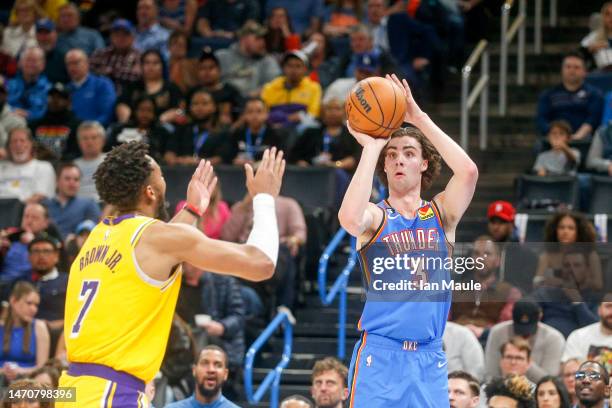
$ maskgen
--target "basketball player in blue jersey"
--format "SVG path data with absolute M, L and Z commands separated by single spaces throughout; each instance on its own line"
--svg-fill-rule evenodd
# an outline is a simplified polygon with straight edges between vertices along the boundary
M 455 228 L 471 201 L 478 177 L 478 169 L 469 156 L 422 111 L 412 97 L 408 84 L 394 76 L 386 76 L 403 90 L 407 101 L 407 109 L 404 121 L 414 126 L 397 130 L 389 139 L 374 138 L 349 128 L 350 132 L 363 147 L 362 155 L 339 212 L 340 223 L 356 239 L 365 281 L 368 285 L 368 295 L 358 326 L 363 334 L 355 346 L 349 372 L 349 407 L 364 408 L 440 408 L 449 406 L 446 359 L 442 346 L 442 338 L 450 306 L 450 292 L 439 291 L 432 301 L 424 301 L 419 293 L 411 295 L 413 300 L 397 302 L 391 294 L 388 300 L 372 298 L 370 292 L 372 279 L 400 276 L 413 282 L 441 280 L 438 275 L 444 276 L 444 270 L 431 271 L 421 268 L 415 273 L 397 269 L 382 272 L 374 270 L 374 257 L 383 254 L 390 258 L 405 254 L 422 254 L 424 249 L 443 257 L 450 256 L 450 247 L 455 237 Z M 453 175 L 443 191 L 427 202 L 421 198 L 421 191 L 429 186 L 441 170 L 440 156 L 452 171 Z M 388 187 L 389 197 L 376 205 L 368 201 L 375 172 Z

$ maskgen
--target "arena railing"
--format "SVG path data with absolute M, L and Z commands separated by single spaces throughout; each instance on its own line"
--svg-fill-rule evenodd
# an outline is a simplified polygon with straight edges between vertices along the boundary
M 469 142 L 468 138 L 469 130 L 469 112 L 475 103 L 477 98 L 480 97 L 480 135 L 479 146 L 481 150 L 486 149 L 487 145 L 488 104 L 489 86 L 490 79 L 489 66 L 489 58 L 488 45 L 487 41 L 483 39 L 478 44 L 468 59 L 462 70 L 461 111 L 461 145 L 464 150 L 468 151 Z M 479 79 L 470 93 L 470 80 L 474 67 L 480 61 L 481 66 Z
M 500 116 L 505 116 L 507 112 L 507 85 L 508 63 L 508 47 L 518 32 L 517 69 L 517 84 L 521 86 L 525 83 L 525 37 L 526 15 L 526 0 L 518 0 L 519 4 L 518 14 L 510 26 L 510 13 L 515 0 L 506 0 L 502 7 L 501 17 L 500 64 L 499 101 L 499 112 Z
M 279 308 L 279 312 L 253 343 L 248 350 L 245 357 L 244 370 L 244 387 L 246 396 L 250 404 L 254 404 L 260 402 L 266 392 L 270 389 L 270 408 L 277 408 L 279 403 L 280 381 L 283 369 L 287 366 L 290 360 L 292 351 L 293 327 L 295 320 L 293 316 L 289 310 L 285 308 Z M 253 369 L 255 357 L 257 353 L 273 334 L 277 330 L 279 326 L 283 326 L 284 336 L 284 341 L 283 350 L 280 362 L 267 374 L 255 392 L 253 390 Z
M 338 337 L 337 355 L 339 359 L 344 359 L 346 351 L 345 349 L 346 331 L 346 321 L 347 307 L 346 303 L 348 279 L 356 263 L 357 254 L 355 244 L 355 239 L 351 236 L 350 243 L 350 252 L 347 263 L 329 290 L 327 292 L 327 273 L 329 260 L 346 235 L 346 230 L 340 228 L 325 249 L 319 260 L 318 277 L 318 282 L 320 299 L 324 306 L 330 306 L 337 295 L 339 299 L 338 316 Z

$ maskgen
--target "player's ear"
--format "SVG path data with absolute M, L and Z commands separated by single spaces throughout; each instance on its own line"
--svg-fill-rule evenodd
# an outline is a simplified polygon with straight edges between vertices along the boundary
M 347 398 L 348 400 L 349 391 L 348 387 L 344 387 L 343 392 L 343 400 L 344 402 Z
M 148 199 L 153 200 L 155 199 L 155 195 L 156 195 L 154 188 L 150 185 L 147 185 L 145 188 L 145 194 Z

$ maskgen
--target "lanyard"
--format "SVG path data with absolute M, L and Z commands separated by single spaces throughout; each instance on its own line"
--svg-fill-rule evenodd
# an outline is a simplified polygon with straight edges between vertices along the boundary
M 329 153 L 330 152 L 331 138 L 330 134 L 327 132 L 326 131 L 323 135 L 323 145 L 322 152 L 327 153 Z
M 194 153 L 197 157 L 201 148 L 204 144 L 208 138 L 209 134 L 208 130 L 205 130 L 201 132 L 198 132 L 198 127 L 194 125 L 193 129 L 194 137 L 193 135 Z
M 253 146 L 252 134 L 251 130 L 247 126 L 246 133 L 246 153 L 252 160 L 255 155 L 255 147 L 259 147 L 261 145 L 266 128 L 264 125 L 257 134 L 257 136 L 255 140 L 255 144 Z

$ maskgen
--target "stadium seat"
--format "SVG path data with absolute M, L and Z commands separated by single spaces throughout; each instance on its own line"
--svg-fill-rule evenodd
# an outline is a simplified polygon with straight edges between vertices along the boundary
M 520 175 L 517 181 L 517 191 L 519 206 L 522 208 L 532 208 L 534 203 L 544 204 L 546 201 L 552 205 L 563 203 L 568 205 L 575 209 L 578 207 L 578 202 L 579 194 L 577 178 L 572 176 L 549 176 L 545 177 L 530 175 Z
M 19 226 L 23 209 L 24 206 L 20 200 L 8 198 L 9 199 L 0 199 L 0 229 L 10 227 Z
M 599 213 L 612 214 L 612 177 L 600 176 L 594 176 L 591 177 L 592 186 L 589 209 L 589 213 Z

